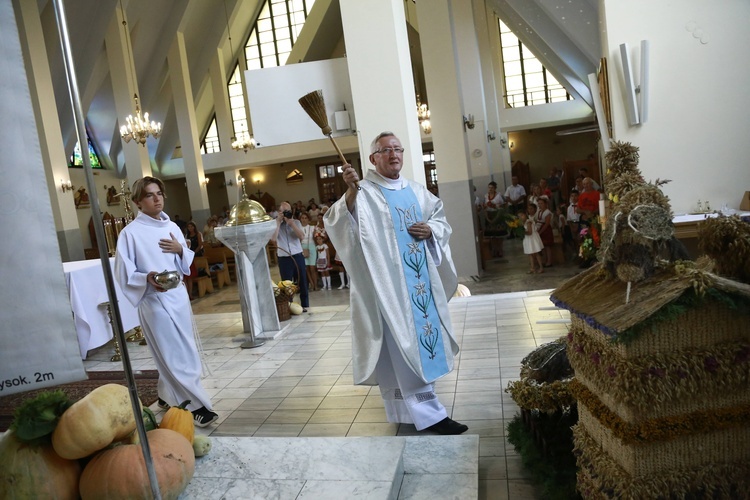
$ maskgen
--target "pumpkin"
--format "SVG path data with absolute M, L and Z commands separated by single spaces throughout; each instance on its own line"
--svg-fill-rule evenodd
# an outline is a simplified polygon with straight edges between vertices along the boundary
M 133 444 L 123 444 L 103 451 L 94 456 L 85 467 L 80 478 L 80 495 L 82 499 L 104 499 L 113 500 L 129 498 L 152 498 L 151 488 L 141 446 Z M 195 460 L 192 447 L 183 436 L 172 430 L 159 428 L 148 432 L 147 436 L 154 467 L 162 499 L 176 499 L 184 491 L 194 474 Z
M 194 437 L 193 446 L 192 444 L 195 457 L 200 457 L 204 456 L 208 454 L 211 448 L 212 444 L 209 436 L 199 434 Z
M 106 384 L 95 389 L 86 396 L 74 404 L 63 413 L 52 435 L 52 444 L 57 454 L 66 459 L 78 459 L 86 457 L 104 448 L 113 442 L 121 440 L 129 436 L 134 430 L 136 425 L 131 404 L 129 391 L 127 387 L 117 384 Z
M 81 468 L 78 462 L 64 459 L 57 455 L 51 445 L 47 444 L 39 445 L 33 445 L 25 443 L 20 440 L 12 429 L 0 437 L 0 499 L 25 499 L 34 498 L 57 499 L 78 499 L 78 485 Z
M 295 302 L 291 302 L 289 306 L 290 310 L 290 313 L 294 315 L 299 315 L 303 313 L 303 309 L 301 305 Z
M 172 406 L 165 414 L 159 426 L 161 428 L 170 429 L 179 433 L 185 437 L 192 445 L 194 438 L 195 427 L 194 426 L 193 416 L 191 412 L 185 408 L 190 403 L 190 399 L 177 406 Z

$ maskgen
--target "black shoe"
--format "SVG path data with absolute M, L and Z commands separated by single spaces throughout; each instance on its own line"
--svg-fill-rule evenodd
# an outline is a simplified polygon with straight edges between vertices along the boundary
M 425 429 L 443 435 L 458 435 L 463 433 L 468 430 L 468 426 L 457 422 L 447 417 L 446 418 L 435 424 Z
M 195 425 L 199 427 L 205 427 L 209 425 L 218 419 L 218 414 L 209 410 L 202 406 L 201 408 L 192 412 L 194 420 Z
M 170 406 L 167 402 L 160 398 L 158 398 L 157 404 L 159 408 L 166 410 L 167 410 L 171 407 Z

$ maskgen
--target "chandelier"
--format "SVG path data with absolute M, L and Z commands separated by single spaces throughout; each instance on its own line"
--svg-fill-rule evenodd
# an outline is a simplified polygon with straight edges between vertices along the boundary
M 154 121 L 149 121 L 149 113 L 147 112 L 142 115 L 137 93 L 134 94 L 135 110 L 135 116 L 129 115 L 125 120 L 126 124 L 120 127 L 121 138 L 128 144 L 131 140 L 136 140 L 140 145 L 145 147 L 146 140 L 150 135 L 156 139 L 160 136 L 162 129 L 162 124 Z M 125 36 L 125 41 L 127 45 L 130 67 L 129 73 L 134 89 L 136 86 L 135 71 L 135 67 L 127 24 L 122 4 L 122 0 L 120 0 L 120 7 L 122 18 L 122 23 Z
M 421 103 L 421 100 L 419 94 L 417 94 L 417 114 L 420 125 L 425 134 L 431 134 L 430 111 L 426 103 Z
M 156 139 L 160 136 L 162 128 L 161 124 L 154 121 L 149 121 L 149 113 L 147 112 L 142 115 L 137 94 L 134 94 L 135 108 L 136 116 L 130 115 L 126 118 L 126 124 L 120 128 L 121 135 L 123 139 L 127 143 L 134 139 L 141 145 L 145 147 L 146 140 L 149 135 Z
M 255 149 L 257 146 L 255 139 L 251 136 L 244 135 L 243 133 L 243 137 L 239 139 L 232 137 L 232 142 L 231 147 L 236 151 L 244 150 L 245 154 L 249 150 Z

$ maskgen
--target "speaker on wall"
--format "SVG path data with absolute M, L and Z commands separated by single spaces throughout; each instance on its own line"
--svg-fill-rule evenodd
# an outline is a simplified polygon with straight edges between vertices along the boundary
M 636 99 L 636 90 L 633 79 L 632 67 L 629 54 L 629 47 L 627 43 L 622 43 L 620 47 L 624 81 L 625 85 L 625 102 L 628 119 L 630 126 L 639 124 L 639 118 L 638 105 Z

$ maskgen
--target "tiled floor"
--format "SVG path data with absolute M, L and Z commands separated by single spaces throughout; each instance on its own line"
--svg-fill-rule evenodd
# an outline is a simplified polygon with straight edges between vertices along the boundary
M 213 374 L 203 381 L 220 416 L 218 423 L 197 432 L 221 436 L 377 436 L 417 434 L 413 425 L 387 423 L 378 387 L 352 386 L 349 290 L 312 291 L 310 312 L 283 323 L 287 328 L 280 337 L 254 349 L 239 349 L 239 341 L 247 338 L 243 331 L 236 285 L 194 301 L 194 311 L 206 358 Z M 479 498 L 494 499 L 517 499 L 538 498 L 528 472 L 522 467 L 520 457 L 505 438 L 505 426 L 519 409 L 503 390 L 509 381 L 518 379 L 521 359 L 538 345 L 558 338 L 566 333 L 567 312 L 539 309 L 550 307 L 549 291 L 578 270 L 572 265 L 552 267 L 545 275 L 525 275 L 528 265 L 517 240 L 506 244 L 506 258 L 489 263 L 487 273 L 480 280 L 466 283 L 475 295 L 471 297 L 453 299 L 450 304 L 452 319 L 461 349 L 454 371 L 436 383 L 436 391 L 452 418 L 469 425 L 469 432 L 480 435 Z M 111 347 L 105 346 L 90 354 L 85 363 L 87 369 L 116 369 L 118 364 L 108 362 Z M 154 368 L 148 348 L 130 344 L 129 351 L 134 369 Z M 532 290 L 541 284 L 545 290 L 496 293 L 491 291 L 523 286 Z

